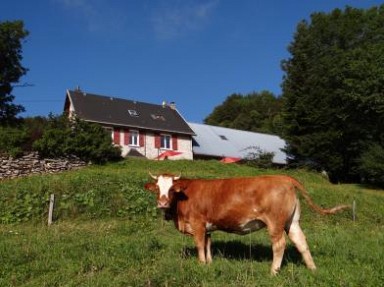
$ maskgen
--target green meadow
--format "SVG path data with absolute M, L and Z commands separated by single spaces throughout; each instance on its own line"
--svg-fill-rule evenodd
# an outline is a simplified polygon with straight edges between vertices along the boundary
M 122 162 L 100 166 L 92 166 L 79 170 L 52 175 L 33 176 L 0 182 L 0 286 L 218 286 L 382 286 L 384 279 L 384 191 L 355 184 L 332 185 L 318 174 L 302 170 L 264 170 L 236 164 L 222 164 L 216 161 L 154 161 L 135 159 L 128 159 Z M 154 173 L 169 172 L 192 178 L 217 178 L 277 173 L 289 174 L 300 180 L 306 187 L 315 203 L 323 207 L 356 203 L 355 221 L 351 209 L 331 216 L 322 216 L 311 210 L 302 197 L 302 214 L 301 225 L 305 233 L 318 270 L 314 273 L 306 269 L 299 254 L 289 240 L 280 273 L 273 278 L 269 273 L 272 257 L 271 245 L 266 230 L 242 236 L 218 232 L 213 233 L 213 263 L 207 266 L 198 263 L 192 238 L 182 235 L 174 228 L 173 223 L 164 221 L 161 212 L 155 208 L 155 196 L 142 188 L 149 179 L 148 171 Z M 47 225 L 49 198 L 51 194 L 55 194 L 55 201 L 52 226 Z

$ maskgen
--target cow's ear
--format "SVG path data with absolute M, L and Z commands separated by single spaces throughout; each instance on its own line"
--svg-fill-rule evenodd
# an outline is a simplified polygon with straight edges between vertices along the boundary
M 188 184 L 188 182 L 184 181 L 177 181 L 173 184 L 172 188 L 175 192 L 179 192 L 183 191 L 187 188 Z
M 157 187 L 155 183 L 146 183 L 144 187 L 146 189 L 152 192 L 157 192 Z

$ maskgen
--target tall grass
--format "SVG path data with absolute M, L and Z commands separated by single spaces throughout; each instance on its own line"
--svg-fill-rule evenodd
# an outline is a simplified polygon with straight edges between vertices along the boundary
M 99 167 L 91 167 L 58 175 L 37 176 L 5 181 L 0 183 L 0 244 L 0 286 L 380 286 L 384 280 L 383 250 L 384 240 L 384 199 L 382 191 L 368 189 L 358 185 L 332 185 L 316 174 L 303 171 L 269 170 L 259 170 L 243 166 L 222 164 L 212 161 L 166 161 L 128 160 L 123 162 Z M 192 238 L 179 234 L 171 223 L 163 221 L 161 213 L 156 210 L 154 197 L 143 189 L 143 185 L 148 179 L 148 169 L 153 173 L 166 172 L 180 173 L 191 178 L 202 177 L 206 178 L 255 175 L 266 173 L 284 173 L 293 175 L 303 182 L 316 203 L 325 207 L 356 201 L 357 211 L 357 221 L 352 221 L 351 211 L 325 217 L 312 212 L 303 201 L 302 227 L 307 237 L 318 271 L 313 273 L 306 269 L 298 253 L 292 244 L 288 244 L 281 271 L 276 278 L 269 275 L 272 253 L 269 238 L 265 230 L 245 236 L 240 236 L 219 232 L 213 233 L 213 264 L 204 266 L 198 263 Z M 48 196 L 52 193 L 56 195 L 55 222 L 51 227 L 46 226 Z

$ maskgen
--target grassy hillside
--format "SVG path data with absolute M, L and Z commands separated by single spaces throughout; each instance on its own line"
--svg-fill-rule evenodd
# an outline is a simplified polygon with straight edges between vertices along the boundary
M 131 159 L 120 163 L 99 167 L 95 166 L 57 175 L 36 176 L 0 182 L 0 286 L 380 286 L 384 280 L 384 266 L 381 261 L 384 256 L 384 195 L 383 191 L 368 189 L 358 185 L 331 185 L 319 175 L 302 171 L 266 171 L 243 166 L 221 164 L 215 161 L 152 161 Z M 280 274 L 274 278 L 268 275 L 273 253 L 265 230 L 245 236 L 240 236 L 219 232 L 213 233 L 213 264 L 205 266 L 197 262 L 193 240 L 177 232 L 172 223 L 163 221 L 161 213 L 156 209 L 154 196 L 142 188 L 148 180 L 148 170 L 154 173 L 171 172 L 193 178 L 201 177 L 208 178 L 255 175 L 267 173 L 283 173 L 292 175 L 304 183 L 316 203 L 321 206 L 328 207 L 341 203 L 352 203 L 355 199 L 357 210 L 357 221 L 352 221 L 352 211 L 326 217 L 313 213 L 302 200 L 302 227 L 307 237 L 318 271 L 313 273 L 306 269 L 293 245 L 288 244 Z M 48 198 L 51 193 L 56 195 L 55 224 L 47 228 Z

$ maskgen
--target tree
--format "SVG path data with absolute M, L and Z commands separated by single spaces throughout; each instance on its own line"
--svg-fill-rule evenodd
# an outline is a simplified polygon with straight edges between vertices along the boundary
M 18 120 L 16 124 L 8 125 L 0 125 L 0 154 L 14 157 L 18 157 L 22 155 L 26 152 L 30 152 L 34 149 L 32 147 L 34 142 L 42 137 L 43 132 L 45 128 L 49 123 L 48 119 L 44 117 L 30 117 L 28 118 L 23 118 Z
M 313 163 L 329 172 L 331 179 L 339 181 L 354 181 L 360 178 L 359 167 L 364 150 L 372 143 L 384 145 L 384 5 L 366 10 L 347 7 L 343 10 L 336 9 L 330 13 L 312 13 L 310 22 L 304 21 L 299 23 L 293 40 L 288 49 L 292 57 L 282 62 L 282 68 L 285 73 L 283 84 L 283 105 L 282 114 L 284 130 L 283 136 L 287 143 L 287 151 L 293 163 Z
M 27 131 L 24 126 L 19 125 L 18 127 L 8 126 L 0 126 L 0 156 L 8 156 L 17 157 L 22 155 L 23 151 L 23 147 L 28 140 Z
M 379 185 L 384 188 L 384 147 L 380 145 L 375 143 L 368 147 L 363 153 L 361 157 L 360 171 L 363 178 L 365 182 L 368 182 Z
M 22 55 L 22 41 L 29 33 L 24 29 L 23 21 L 15 21 L 11 22 L 8 21 L 4 22 L 0 22 L 0 124 L 11 124 L 19 113 L 25 111 L 24 106 L 13 104 L 14 96 L 12 93 L 13 88 L 12 84 L 17 83 L 22 76 L 26 74 L 27 70 L 21 65 Z
M 252 93 L 244 96 L 240 94 L 232 94 L 220 105 L 214 108 L 214 111 L 203 121 L 207 124 L 255 132 L 274 133 L 279 133 L 279 123 L 278 119 L 281 105 L 281 100 L 273 95 L 271 92 L 263 91 L 260 93 Z

